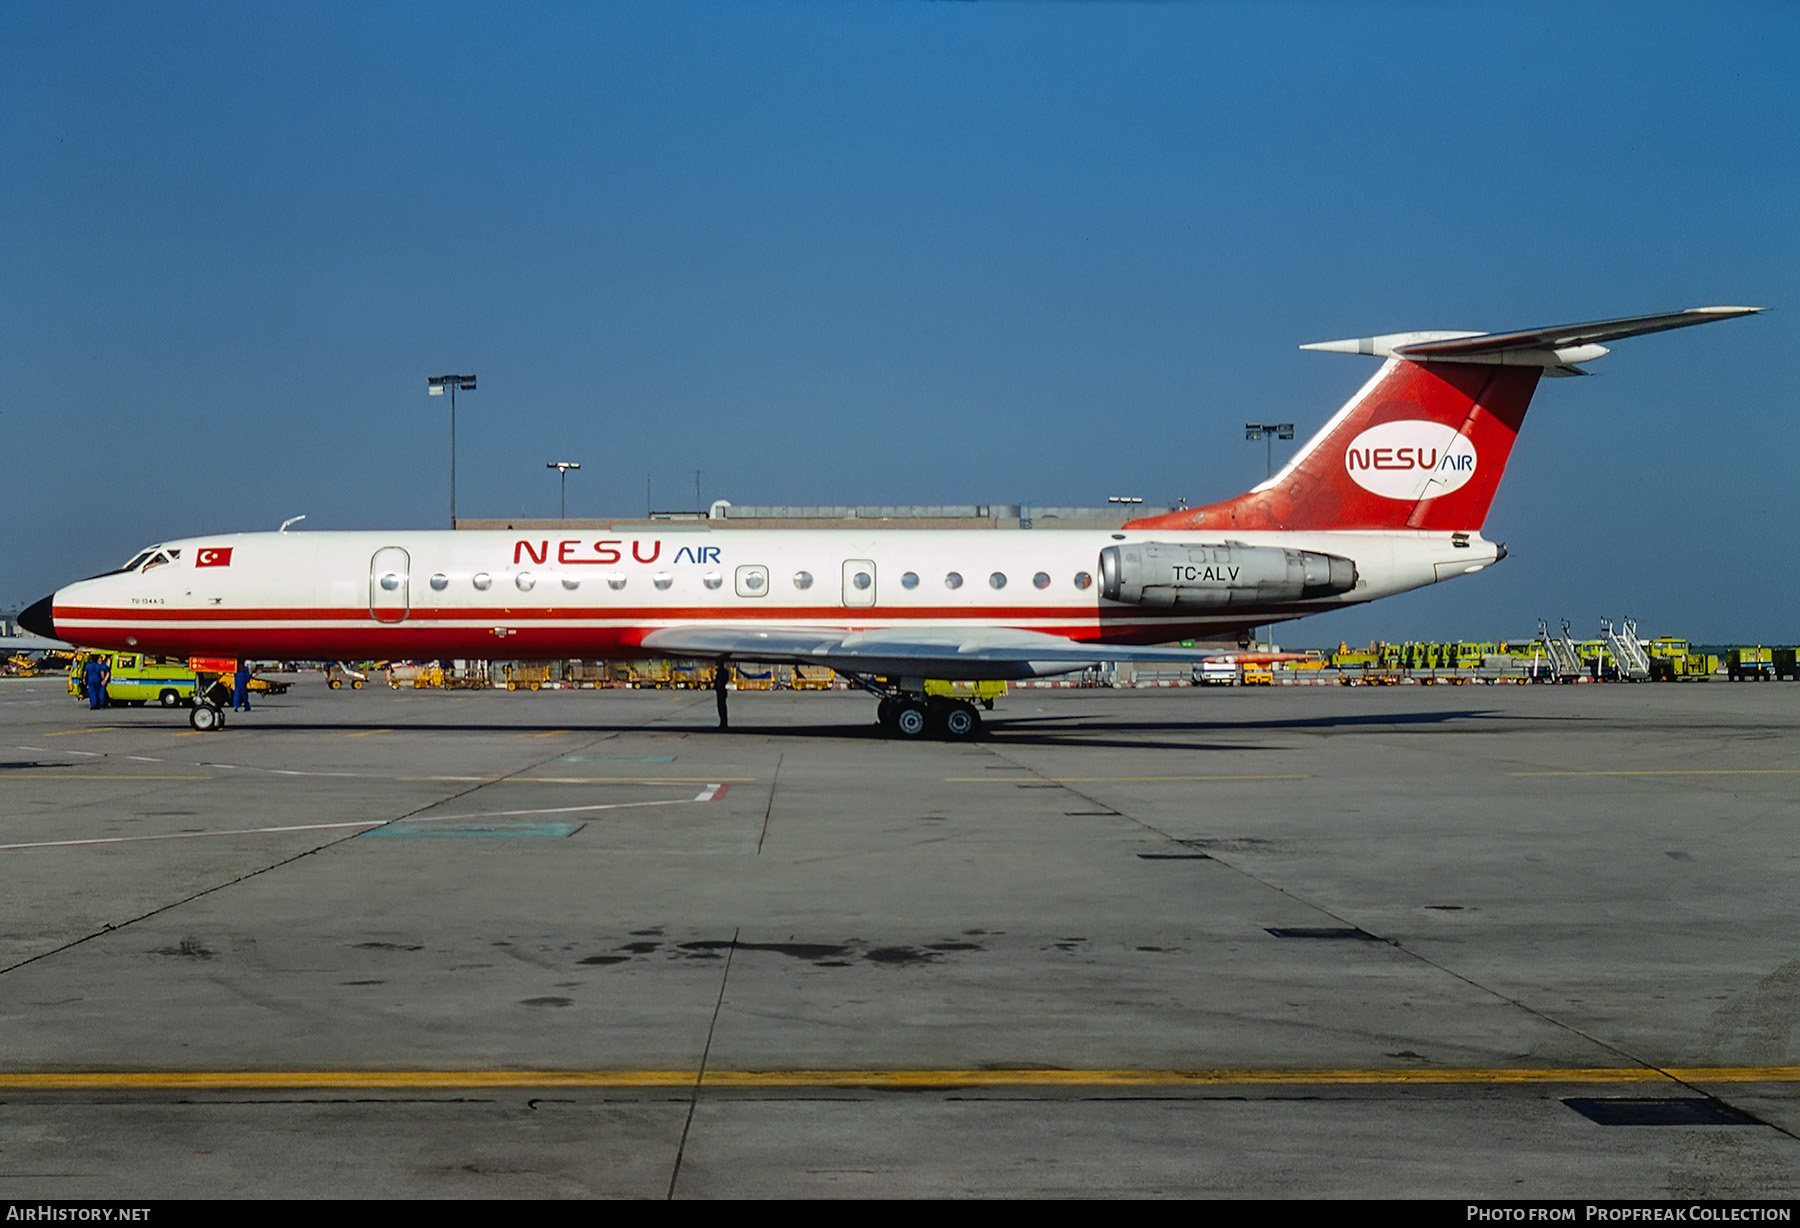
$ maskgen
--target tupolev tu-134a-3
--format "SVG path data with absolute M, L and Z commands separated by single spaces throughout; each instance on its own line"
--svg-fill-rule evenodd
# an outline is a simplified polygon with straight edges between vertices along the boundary
M 604 536 L 486 531 L 252 533 L 198 537 L 147 547 L 118 570 L 70 584 L 22 612 L 18 622 L 35 633 L 89 647 L 177 655 L 306 660 L 469 658 L 680 658 L 828 666 L 879 697 L 881 723 L 896 736 L 974 736 L 981 722 L 972 703 L 925 695 L 924 680 L 1014 680 L 1073 672 L 1108 662 L 1199 664 L 1221 653 L 1161 646 L 1180 639 L 1236 639 L 1255 626 L 1364 603 L 1488 568 L 1506 552 L 1480 533 L 1539 378 L 1585 374 L 1578 365 L 1606 354 L 1605 342 L 1751 314 L 1757 307 L 1707 307 L 1656 315 L 1505 333 L 1412 332 L 1302 346 L 1382 358 L 1383 366 L 1273 477 L 1237 498 L 1131 521 L 1118 530 L 741 530 L 718 534 L 621 527 Z

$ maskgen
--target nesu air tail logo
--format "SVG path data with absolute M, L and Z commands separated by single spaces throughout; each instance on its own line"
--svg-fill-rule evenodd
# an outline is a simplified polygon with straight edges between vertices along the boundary
M 1348 445 L 1343 462 L 1350 477 L 1361 487 L 1381 497 L 1412 501 L 1444 495 L 1465 485 L 1476 472 L 1477 458 L 1474 442 L 1447 424 L 1415 419 L 1390 421 L 1365 430 Z

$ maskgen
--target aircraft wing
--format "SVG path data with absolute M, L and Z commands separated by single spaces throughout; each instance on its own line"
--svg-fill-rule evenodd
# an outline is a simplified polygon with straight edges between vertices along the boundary
M 887 628 L 863 631 L 824 628 L 743 627 L 734 625 L 696 624 L 659 629 L 644 637 L 643 647 L 669 656 L 826 666 L 845 673 L 952 680 L 1013 680 L 1071 672 L 1109 662 L 1160 663 L 1193 667 L 1225 654 L 1193 649 L 1083 643 L 1064 637 L 1022 630 L 974 627 Z

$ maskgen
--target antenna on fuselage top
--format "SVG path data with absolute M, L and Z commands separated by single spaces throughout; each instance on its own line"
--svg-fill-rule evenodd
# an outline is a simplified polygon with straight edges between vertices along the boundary
M 290 526 L 298 522 L 307 518 L 306 515 L 302 514 L 283 521 L 278 531 L 285 534 Z

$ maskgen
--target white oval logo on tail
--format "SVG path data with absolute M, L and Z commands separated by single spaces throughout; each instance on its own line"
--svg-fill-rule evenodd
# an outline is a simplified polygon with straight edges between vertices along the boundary
M 1396 420 L 1363 430 L 1349 445 L 1343 458 L 1348 475 L 1362 488 L 1385 498 L 1412 501 L 1438 497 L 1460 488 L 1474 476 L 1478 460 L 1473 442 L 1449 425 L 1423 420 Z

